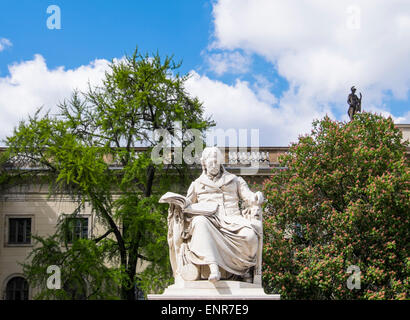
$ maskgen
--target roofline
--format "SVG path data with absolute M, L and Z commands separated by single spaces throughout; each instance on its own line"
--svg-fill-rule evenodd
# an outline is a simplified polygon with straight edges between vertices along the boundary
M 410 128 L 410 124 L 402 123 L 404 124 L 398 123 L 400 124 L 395 124 L 395 127 L 400 128 Z

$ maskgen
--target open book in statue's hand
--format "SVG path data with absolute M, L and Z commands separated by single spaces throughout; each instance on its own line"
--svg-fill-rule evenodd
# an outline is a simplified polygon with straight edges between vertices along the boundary
M 166 203 L 173 204 L 179 206 L 182 210 L 183 208 L 184 210 L 188 203 L 188 200 L 183 196 L 179 194 L 171 192 L 167 192 L 159 199 L 159 203 Z
M 167 192 L 160 198 L 159 203 L 167 203 L 176 205 L 181 208 L 183 212 L 195 215 L 210 215 L 215 214 L 218 208 L 218 204 L 213 202 L 207 202 L 197 203 L 191 204 L 189 200 L 185 197 L 179 194 L 171 192 Z

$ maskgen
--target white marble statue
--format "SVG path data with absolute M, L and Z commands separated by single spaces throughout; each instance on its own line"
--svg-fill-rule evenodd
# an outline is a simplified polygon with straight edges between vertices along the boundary
M 263 201 L 262 192 L 251 192 L 244 179 L 226 171 L 223 166 L 223 155 L 217 147 L 209 147 L 204 149 L 201 160 L 203 172 L 190 186 L 186 197 L 180 197 L 176 202 L 177 194 L 168 193 L 161 198 L 160 202 L 166 202 L 170 203 L 168 219 L 168 241 L 170 249 L 170 257 L 176 283 L 182 280 L 194 280 L 207 279 L 213 283 L 221 279 L 230 280 L 236 280 L 261 284 L 262 226 L 262 216 L 261 205 Z

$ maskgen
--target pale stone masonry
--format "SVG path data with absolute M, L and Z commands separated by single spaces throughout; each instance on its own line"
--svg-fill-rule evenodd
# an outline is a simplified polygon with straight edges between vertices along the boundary
M 9 280 L 17 276 L 22 276 L 22 268 L 17 262 L 24 262 L 29 253 L 33 248 L 33 240 L 26 244 L 19 243 L 17 244 L 9 243 L 10 219 L 17 218 L 31 218 L 31 233 L 35 235 L 44 236 L 53 234 L 58 220 L 64 214 L 69 214 L 73 212 L 77 205 L 67 197 L 63 197 L 52 199 L 47 198 L 47 191 L 45 187 L 41 188 L 32 186 L 30 188 L 16 189 L 2 196 L 0 203 L 0 270 L 1 298 L 5 299 L 6 291 L 6 287 Z M 80 216 L 88 218 L 88 237 L 94 234 L 99 234 L 103 232 L 99 226 L 94 223 L 90 208 L 87 208 L 80 213 Z M 29 292 L 30 298 L 34 295 L 30 287 Z

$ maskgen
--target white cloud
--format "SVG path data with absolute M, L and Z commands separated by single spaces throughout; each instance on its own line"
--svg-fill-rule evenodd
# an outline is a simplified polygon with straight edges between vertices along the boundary
M 206 115 L 211 115 L 218 125 L 215 127 L 225 130 L 234 129 L 237 134 L 238 142 L 239 140 L 239 129 L 248 129 L 248 134 L 253 129 L 259 129 L 259 139 L 260 145 L 269 146 L 285 146 L 291 141 L 296 141 L 299 134 L 306 133 L 310 130 L 311 121 L 311 117 L 318 118 L 322 117 L 327 113 L 331 116 L 331 111 L 325 105 L 312 112 L 309 107 L 309 103 L 300 104 L 298 109 L 292 109 L 294 95 L 288 95 L 283 98 L 280 106 L 272 106 L 277 100 L 269 91 L 269 95 L 264 95 L 260 92 L 267 89 L 254 88 L 244 81 L 237 80 L 235 84 L 231 86 L 220 81 L 213 80 L 204 75 L 200 75 L 192 70 L 191 75 L 186 84 L 187 89 L 191 94 L 196 96 L 203 101 Z M 248 135 L 248 141 L 250 144 L 250 138 Z
M 336 1 L 320 0 L 218 0 L 214 5 L 214 41 L 208 48 L 231 52 L 237 50 L 257 54 L 265 58 L 289 84 L 289 90 L 276 102 L 266 103 L 267 107 L 274 110 L 275 118 L 269 120 L 272 124 L 282 126 L 283 132 L 302 133 L 312 119 L 326 111 L 329 115 L 333 111 L 343 115 L 340 120 L 347 120 L 347 106 L 346 99 L 352 85 L 356 86 L 363 95 L 362 109 L 390 115 L 392 111 L 382 102 L 390 93 L 393 99 L 409 100 L 410 80 L 410 65 L 408 61 L 410 54 L 410 2 L 406 0 L 340 0 Z M 408 120 L 408 115 L 396 114 L 392 117 L 398 121 Z M 275 108 L 287 114 L 278 117 L 289 121 L 285 122 L 278 119 Z M 253 94 L 259 102 L 263 101 L 254 88 Z M 239 89 L 238 84 L 225 90 Z M 249 104 L 248 109 L 253 111 L 254 105 Z M 246 118 L 242 118 L 242 123 L 246 123 Z
M 4 50 L 7 46 L 8 47 L 12 46 L 12 44 L 10 40 L 5 38 L 0 38 L 0 52 Z
M 204 103 L 206 115 L 212 115 L 217 122 L 217 127 L 224 129 L 234 129 L 238 135 L 240 129 L 255 129 L 259 129 L 259 140 L 261 145 L 286 145 L 291 141 L 296 141 L 298 135 L 309 131 L 312 117 L 317 118 L 322 117 L 327 113 L 331 115 L 330 110 L 325 103 L 315 110 L 310 109 L 310 100 L 303 101 L 303 103 L 295 102 L 295 94 L 288 92 L 280 100 L 272 94 L 270 90 L 272 85 L 266 78 L 256 75 L 256 82 L 252 85 L 245 81 L 237 80 L 234 85 L 229 85 L 192 71 L 192 75 L 186 84 L 188 92 L 192 95 L 198 96 Z M 17 125 L 19 121 L 25 119 L 39 107 L 55 110 L 58 103 L 69 97 L 74 89 L 86 90 L 89 82 L 93 85 L 99 83 L 108 69 L 109 62 L 105 60 L 94 60 L 87 65 L 72 69 L 61 67 L 54 69 L 49 69 L 44 58 L 40 55 L 35 55 L 33 60 L 26 61 L 9 66 L 9 76 L 0 78 L 0 137 L 4 138 L 12 133 L 13 127 Z M 297 103 L 298 109 L 292 108 Z
M 409 100 L 410 76 L 410 66 L 408 62 L 410 50 L 410 1 L 406 0 L 274 0 L 216 0 L 213 7 L 214 39 L 207 49 L 205 58 L 209 68 L 218 76 L 227 73 L 240 74 L 251 71 L 251 55 L 256 54 L 266 59 L 289 84 L 289 89 L 280 96 L 272 94 L 272 80 L 257 75 L 254 85 L 238 79 L 232 86 L 195 72 L 187 83 L 188 91 L 202 100 L 207 114 L 212 114 L 218 127 L 226 129 L 259 128 L 261 145 L 285 145 L 296 140 L 298 135 L 309 132 L 312 120 L 323 117 L 326 113 L 335 119 L 335 114 L 341 114 L 338 120 L 347 120 L 347 95 L 354 84 L 363 95 L 362 109 L 392 116 L 396 122 L 410 122 L 409 111 L 399 114 L 386 105 L 384 98 Z M 39 106 L 52 107 L 71 93 L 73 88 L 85 89 L 88 78 L 95 82 L 101 79 L 108 64 L 107 60 L 96 60 L 85 66 L 70 70 L 62 68 L 48 69 L 43 58 L 37 55 L 33 60 L 10 66 L 10 77 L 0 78 L 0 137 L 4 136 L 21 118 L 25 118 Z M 360 10 L 358 29 L 349 27 L 352 17 L 351 5 Z
M 105 73 L 108 69 L 109 61 L 102 59 L 97 59 L 84 66 L 73 69 L 67 69 L 60 67 L 51 70 L 47 67 L 45 59 L 40 55 L 36 54 L 33 60 L 26 61 L 9 66 L 9 76 L 4 77 L 0 77 L 0 108 L 1 112 L 0 123 L 0 139 L 4 139 L 8 135 L 12 134 L 13 127 L 17 126 L 20 120 L 27 119 L 28 115 L 32 115 L 39 107 L 44 106 L 44 109 L 56 110 L 57 104 L 65 99 L 70 97 L 74 89 L 85 91 L 88 87 L 88 82 L 95 85 L 99 83 L 103 78 Z
M 209 68 L 219 76 L 227 72 L 235 74 L 239 74 L 248 72 L 250 67 L 251 61 L 250 57 L 239 52 L 235 51 L 236 52 L 226 52 L 209 54 L 206 58 L 209 65 Z
M 408 123 L 406 124 L 410 123 L 410 111 L 409 111 L 402 116 L 403 117 L 399 117 L 395 119 L 394 118 L 395 123 Z

